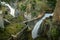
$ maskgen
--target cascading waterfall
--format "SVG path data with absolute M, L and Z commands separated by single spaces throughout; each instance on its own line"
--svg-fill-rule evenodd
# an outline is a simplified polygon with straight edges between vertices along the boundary
M 10 11 L 10 16 L 11 14 L 14 18 L 15 16 L 15 9 L 13 8 L 8 4 L 4 2 L 1 2 L 1 4 L 6 6 L 9 7 Z
M 46 19 L 46 17 L 54 16 L 52 15 L 54 14 L 46 13 L 43 17 L 43 18 L 38 21 L 32 31 L 32 37 L 34 40 L 37 36 L 38 38 L 38 31 L 39 27 L 42 27 L 40 26 L 44 19 Z

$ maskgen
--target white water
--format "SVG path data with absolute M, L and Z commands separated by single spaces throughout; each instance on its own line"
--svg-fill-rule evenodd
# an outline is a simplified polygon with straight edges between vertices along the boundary
M 1 2 L 1 4 L 6 6 L 9 7 L 10 11 L 10 16 L 11 14 L 14 18 L 15 16 L 15 9 L 13 8 L 8 4 L 4 2 Z
M 37 36 L 38 38 L 38 29 L 42 26 L 40 26 L 44 19 L 46 19 L 46 17 L 49 17 L 54 15 L 52 14 L 48 14 L 48 13 L 44 15 L 43 18 L 38 21 L 32 31 L 32 37 L 34 40 Z

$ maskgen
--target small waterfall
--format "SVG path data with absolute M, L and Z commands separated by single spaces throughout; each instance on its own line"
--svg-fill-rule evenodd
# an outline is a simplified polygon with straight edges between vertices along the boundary
M 14 18 L 15 16 L 15 9 L 13 8 L 8 4 L 4 2 L 1 2 L 1 4 L 6 6 L 9 7 L 10 11 L 10 13 Z
M 39 27 L 42 27 L 40 26 L 44 19 L 47 17 L 53 16 L 53 14 L 47 13 L 43 16 L 43 18 L 38 21 L 32 31 L 32 37 L 34 40 L 37 36 L 38 38 L 38 31 Z

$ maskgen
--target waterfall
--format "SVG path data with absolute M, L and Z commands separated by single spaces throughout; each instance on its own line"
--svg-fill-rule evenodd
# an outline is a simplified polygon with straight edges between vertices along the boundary
M 44 17 L 40 19 L 36 24 L 32 31 L 32 37 L 34 40 L 37 36 L 38 38 L 38 29 L 42 26 L 40 26 L 44 19 L 46 19 L 46 17 L 54 16 L 52 15 L 54 14 L 47 13 L 43 16 Z
M 13 8 L 8 4 L 4 2 L 1 2 L 1 4 L 7 6 L 10 10 L 10 16 L 11 14 L 14 18 L 15 16 L 15 9 Z

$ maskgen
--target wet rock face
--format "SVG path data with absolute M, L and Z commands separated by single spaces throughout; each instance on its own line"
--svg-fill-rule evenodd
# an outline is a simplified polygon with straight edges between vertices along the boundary
M 17 10 L 15 10 L 15 17 L 18 17 L 19 15 L 19 11 Z
M 4 23 L 2 13 L 2 11 L 0 11 L 0 28 L 4 28 Z

